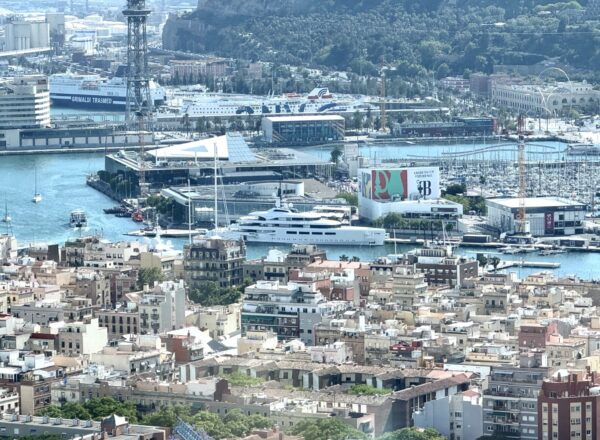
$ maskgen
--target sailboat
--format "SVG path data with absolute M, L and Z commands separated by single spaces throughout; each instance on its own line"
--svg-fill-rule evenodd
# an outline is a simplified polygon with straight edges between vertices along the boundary
M 6 223 L 10 223 L 12 220 L 11 216 L 9 215 L 6 198 L 5 199 L 5 213 L 3 217 L 2 218 L 2 222 Z
M 37 167 L 35 170 L 35 188 L 34 195 L 32 199 L 32 202 L 35 203 L 40 203 L 42 200 L 42 195 L 38 192 L 37 187 Z

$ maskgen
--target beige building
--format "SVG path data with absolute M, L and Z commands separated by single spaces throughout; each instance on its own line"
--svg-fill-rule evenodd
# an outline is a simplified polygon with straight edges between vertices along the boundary
M 594 89 L 592 85 L 585 82 L 578 82 L 546 84 L 517 84 L 497 82 L 492 83 L 492 103 L 497 106 L 506 108 L 524 113 L 528 113 L 540 115 L 552 114 L 570 110 L 571 108 L 580 109 L 588 107 L 597 108 L 600 98 L 600 91 Z
M 268 331 L 247 331 L 246 334 L 238 339 L 238 354 L 240 355 L 251 352 L 257 353 L 264 350 L 272 350 L 276 348 L 278 344 L 278 339 L 275 333 Z
M 210 336 L 214 339 L 228 336 L 236 332 L 240 331 L 240 315 L 241 305 L 238 303 L 225 306 L 201 307 L 192 317 L 195 325 L 201 329 L 207 329 Z
M 69 323 L 60 328 L 58 338 L 59 347 L 58 348 L 59 353 L 72 356 L 89 355 L 100 352 L 108 343 L 107 329 L 99 326 L 98 319 L 94 318 L 81 322 L 82 321 Z

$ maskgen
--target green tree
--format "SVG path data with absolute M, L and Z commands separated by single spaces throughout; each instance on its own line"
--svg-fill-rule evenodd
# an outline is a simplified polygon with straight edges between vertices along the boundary
M 458 195 L 466 193 L 467 190 L 466 185 L 462 184 L 451 184 L 449 185 L 448 185 L 445 191 L 446 196 L 447 195 Z
M 291 431 L 292 434 L 302 436 L 306 440 L 335 440 L 358 439 L 366 439 L 365 434 L 353 428 L 334 417 L 329 418 L 307 419 L 297 423 Z
M 95 398 L 85 402 L 84 406 L 94 420 L 100 420 L 113 414 L 128 418 L 130 422 L 137 422 L 137 411 L 134 403 L 130 401 L 124 402 L 120 402 L 113 398 L 109 397 L 104 397 L 102 398 Z
M 339 146 L 335 146 L 333 150 L 331 152 L 330 159 L 332 163 L 338 164 L 340 160 L 343 155 L 343 151 Z
M 62 417 L 63 413 L 61 407 L 57 405 L 49 405 L 36 413 L 36 415 L 40 416 L 57 417 Z
M 241 372 L 236 372 L 224 375 L 223 378 L 227 380 L 231 385 L 236 386 L 256 386 L 260 385 L 265 382 L 262 378 L 252 377 Z
M 196 288 L 190 290 L 189 297 L 191 301 L 205 306 L 222 305 L 227 305 L 235 303 L 239 301 L 244 290 L 247 285 L 245 283 L 238 288 L 233 287 L 225 288 L 220 288 L 214 281 L 205 281 Z
M 495 271 L 499 265 L 501 261 L 498 257 L 495 256 L 489 259 L 489 265 L 490 263 L 493 267 Z
M 358 111 L 356 111 L 353 115 L 353 119 L 352 117 L 354 128 L 357 130 L 362 130 L 363 126 L 363 115 Z
M 154 286 L 155 282 L 161 282 L 165 280 L 165 277 L 163 273 L 161 268 L 157 267 L 150 268 L 141 268 L 138 273 L 138 287 L 142 289 L 145 284 L 151 287 Z
M 195 427 L 203 430 L 212 437 L 218 440 L 226 438 L 241 437 L 247 436 L 253 429 L 261 429 L 270 428 L 274 425 L 270 420 L 264 417 L 256 415 L 248 416 L 243 414 L 240 410 L 235 409 L 230 411 L 223 419 L 213 413 L 201 411 L 192 417 L 191 422 Z
M 128 418 L 130 422 L 136 422 L 137 418 L 137 412 L 134 402 L 120 402 L 110 397 L 90 399 L 83 404 L 77 403 L 67 403 L 61 407 L 56 405 L 51 405 L 36 414 L 38 415 L 53 417 L 88 419 L 100 420 L 113 414 Z
M 393 390 L 386 388 L 382 389 L 371 386 L 364 384 L 355 384 L 350 387 L 348 394 L 359 395 L 379 395 L 390 394 Z
M 74 419 L 87 420 L 91 419 L 92 417 L 90 413 L 85 407 L 85 406 L 80 403 L 67 402 L 62 407 L 62 417 L 70 419 Z
M 145 425 L 155 426 L 172 428 L 177 422 L 179 418 L 185 421 L 189 421 L 191 418 L 191 411 L 189 406 L 177 404 L 178 405 L 170 405 L 162 406 L 159 410 L 147 415 L 142 418 L 141 423 Z
M 406 428 L 383 434 L 378 440 L 444 440 L 444 437 L 437 432 L 436 430 L 432 429 Z
M 345 254 L 343 254 L 339 256 L 339 261 L 345 262 L 349 261 L 349 257 Z
M 454 202 L 463 205 L 463 210 L 466 214 L 470 209 L 471 204 L 468 198 L 463 196 L 446 194 L 448 195 L 445 196 L 446 199 Z
M 358 196 L 356 193 L 342 192 L 338 194 L 337 194 L 336 198 L 345 200 L 349 205 L 357 207 L 358 205 Z

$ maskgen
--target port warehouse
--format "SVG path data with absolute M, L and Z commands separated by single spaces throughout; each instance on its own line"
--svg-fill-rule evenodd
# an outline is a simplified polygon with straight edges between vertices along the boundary
M 214 167 L 215 149 L 217 149 L 219 184 L 233 184 L 254 181 L 268 181 L 314 175 L 330 178 L 335 165 L 327 160 L 316 158 L 303 152 L 286 148 L 251 150 L 241 135 L 236 133 L 229 133 L 225 135 L 148 151 L 143 163 L 146 182 L 155 187 L 160 188 L 176 185 L 187 185 L 188 179 L 192 184 L 203 185 L 212 185 L 214 181 Z M 137 153 L 119 152 L 105 156 L 105 170 L 111 173 L 125 174 L 136 185 L 140 174 L 140 163 Z
M 307 144 L 341 140 L 344 138 L 345 126 L 345 118 L 339 115 L 301 115 L 297 116 L 267 116 L 262 118 L 262 128 L 266 142 L 272 144 Z
M 112 128 L 103 127 L 95 128 L 85 127 L 87 128 L 64 128 L 42 129 L 26 129 L 0 130 L 0 150 L 16 150 L 39 149 L 104 147 L 108 148 L 140 146 L 140 137 L 148 146 L 154 142 L 153 134 L 148 132 L 144 133 L 121 131 L 116 131 Z
M 583 224 L 586 212 L 585 204 L 562 198 L 542 197 L 538 198 L 525 198 L 526 218 L 530 225 L 532 236 L 559 236 L 581 234 L 585 231 Z M 488 224 L 501 233 L 514 233 L 515 227 L 515 221 L 518 217 L 520 203 L 518 198 L 500 198 L 486 200 L 488 215 Z
M 454 118 L 448 122 L 401 123 L 395 123 L 392 128 L 393 134 L 399 137 L 432 137 L 455 136 L 492 136 L 497 134 L 497 122 L 495 118 L 487 117 L 480 118 L 472 117 L 466 117 L 464 118 Z

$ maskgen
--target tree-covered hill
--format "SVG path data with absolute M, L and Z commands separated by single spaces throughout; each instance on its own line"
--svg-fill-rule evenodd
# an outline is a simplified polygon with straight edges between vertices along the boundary
M 164 48 L 196 52 L 207 52 L 243 59 L 271 61 L 287 64 L 318 66 L 373 74 L 382 63 L 398 66 L 400 74 L 415 76 L 423 74 L 423 70 L 442 70 L 446 73 L 462 74 L 465 70 L 490 72 L 494 64 L 532 64 L 547 59 L 557 59 L 578 68 L 593 71 L 600 71 L 600 22 L 587 20 L 584 11 L 586 1 L 526 0 L 375 0 L 200 0 L 198 9 L 189 15 L 169 20 L 163 34 Z M 573 19 L 579 13 L 584 19 Z

